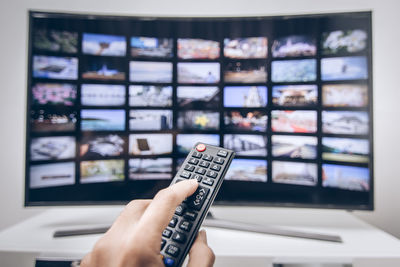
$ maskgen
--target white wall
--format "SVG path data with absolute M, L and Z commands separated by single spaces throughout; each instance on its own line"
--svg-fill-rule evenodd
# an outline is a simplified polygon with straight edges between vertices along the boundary
M 0 104 L 0 122 L 1 128 L 0 149 L 0 228 L 13 224 L 22 219 L 37 213 L 45 208 L 23 208 L 23 186 L 25 117 L 27 40 L 27 9 L 67 12 L 96 13 L 122 15 L 187 16 L 234 16 L 271 15 L 373 10 L 374 109 L 375 137 L 375 174 L 376 210 L 372 212 L 355 212 L 356 215 L 377 226 L 395 235 L 400 238 L 400 212 L 398 204 L 400 203 L 400 175 L 397 174 L 398 154 L 400 150 L 400 143 L 397 139 L 400 135 L 400 121 L 398 117 L 400 104 L 400 85 L 398 66 L 400 62 L 399 46 L 400 42 L 400 32 L 397 28 L 400 24 L 400 1 L 392 0 L 333 0 L 329 1 L 313 0 L 200 0 L 196 1 L 184 0 L 77 0 L 58 1 L 54 0 L 1 0 L 0 5 Z

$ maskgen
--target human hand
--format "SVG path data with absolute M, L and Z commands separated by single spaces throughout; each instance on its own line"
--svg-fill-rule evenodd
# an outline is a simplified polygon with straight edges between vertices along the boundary
M 81 263 L 80 267 L 129 267 L 164 266 L 160 253 L 161 236 L 163 231 L 167 226 L 175 211 L 175 208 L 185 199 L 195 192 L 198 186 L 196 179 L 191 179 L 180 182 L 162 190 L 157 193 L 153 200 L 134 200 L 129 203 L 107 232 L 99 239 L 90 253 L 85 256 Z M 189 253 L 189 260 L 188 267 L 208 267 L 213 266 L 215 258 L 213 251 L 208 247 L 206 235 L 205 231 L 200 231 Z

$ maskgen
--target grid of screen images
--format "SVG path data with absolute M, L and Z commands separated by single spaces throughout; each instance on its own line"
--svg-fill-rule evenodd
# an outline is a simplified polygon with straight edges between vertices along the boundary
M 52 28 L 50 23 L 39 26 L 32 25 L 29 97 L 27 164 L 28 187 L 32 190 L 88 184 L 132 184 L 136 182 L 171 180 L 194 144 L 198 141 L 234 150 L 237 154 L 225 178 L 229 183 L 244 182 L 258 186 L 286 186 L 289 191 L 298 188 L 314 190 L 331 189 L 353 192 L 369 192 L 371 188 L 371 88 L 369 28 L 349 25 L 337 28 L 328 27 L 313 31 L 293 31 L 283 35 L 273 31 L 249 35 L 244 31 L 231 37 L 217 35 L 182 37 L 177 34 L 165 37 L 155 29 L 152 34 L 114 33 L 85 30 L 85 22 L 79 31 L 74 28 Z

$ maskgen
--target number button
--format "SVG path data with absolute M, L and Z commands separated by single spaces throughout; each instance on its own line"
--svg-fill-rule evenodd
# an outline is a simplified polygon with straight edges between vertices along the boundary
M 207 172 L 207 176 L 212 178 L 216 178 L 217 177 L 217 173 L 218 172 L 212 171 L 211 170 Z
M 216 164 L 212 164 L 211 167 L 212 170 L 216 171 L 220 171 L 221 167 L 221 166 Z
M 198 164 L 199 160 L 195 158 L 191 158 L 188 162 L 189 164 L 196 165 Z
M 214 162 L 221 165 L 224 163 L 224 159 L 220 158 L 221 157 L 216 157 L 213 162 Z
M 206 170 L 202 168 L 197 168 L 195 172 L 199 174 L 204 175 L 206 172 Z
M 184 168 L 186 170 L 191 172 L 194 171 L 195 168 L 196 167 L 188 164 L 186 164 Z
M 191 178 L 193 179 L 197 179 L 198 182 L 202 182 L 200 181 L 204 178 L 198 174 L 196 174 Z
M 206 154 L 203 156 L 203 160 L 210 161 L 212 161 L 213 157 L 210 155 Z
M 206 168 L 208 168 L 210 164 L 210 163 L 205 161 L 201 161 L 199 165 L 200 166 Z
M 195 151 L 192 153 L 192 157 L 200 159 L 201 158 L 203 154 Z

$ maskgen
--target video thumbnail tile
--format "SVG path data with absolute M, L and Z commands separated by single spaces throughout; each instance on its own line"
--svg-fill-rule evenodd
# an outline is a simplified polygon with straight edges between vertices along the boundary
M 330 164 L 322 164 L 322 183 L 323 187 L 329 187 L 342 189 L 356 191 L 363 191 L 365 192 L 370 190 L 369 179 L 369 168 L 360 167 L 346 166 Z
M 75 154 L 76 144 L 75 137 L 69 136 L 50 136 L 46 137 L 33 138 L 31 139 L 30 152 L 30 158 L 32 161 L 43 160 L 56 160 L 74 158 L 76 153 Z
M 250 37 L 248 38 L 237 38 L 233 39 L 227 38 L 224 39 L 224 56 L 228 58 L 237 59 L 263 58 L 266 58 L 268 54 L 268 39 L 265 37 Z
M 224 81 L 227 83 L 265 83 L 267 80 L 266 60 L 252 60 L 250 61 L 233 61 L 227 62 L 224 68 Z
M 172 78 L 173 64 L 170 62 L 165 62 L 143 61 L 130 61 L 130 82 L 143 82 L 168 83 L 172 83 Z
M 75 182 L 75 162 L 66 162 L 64 163 L 56 163 L 35 165 L 31 165 L 30 170 L 30 182 L 29 187 L 32 189 L 61 186 L 69 185 L 73 185 Z
M 125 110 L 115 110 L 97 109 L 93 110 L 87 109 L 83 109 L 81 112 L 81 131 L 121 131 L 125 130 Z
M 99 135 L 95 135 L 89 134 L 91 135 L 84 135 L 81 140 L 80 145 L 80 157 L 96 157 L 103 156 L 101 157 L 112 156 L 121 156 L 124 152 L 125 140 L 122 136 L 117 134 Z
M 219 130 L 220 127 L 219 122 L 219 112 L 210 111 L 194 110 L 189 110 L 187 111 L 180 111 L 178 114 L 178 119 L 177 123 L 179 129 L 188 130 Z
M 130 85 L 129 88 L 129 105 L 133 107 L 167 107 L 172 106 L 172 86 L 136 85 Z
M 317 68 L 315 59 L 304 59 L 300 60 L 291 60 L 273 61 L 271 66 L 272 68 L 272 81 L 276 83 L 281 82 L 306 82 L 315 81 L 317 77 L 316 70 Z
M 121 106 L 125 104 L 125 85 L 114 85 L 92 84 L 81 84 L 81 105 L 88 106 Z
M 329 107 L 366 107 L 368 104 L 368 89 L 367 85 L 357 84 L 333 84 L 329 85 L 322 85 L 322 102 L 324 106 Z
M 176 140 L 177 146 L 177 150 L 179 153 L 186 154 L 190 152 L 190 151 L 194 146 L 197 142 L 200 142 L 216 146 L 220 146 L 220 138 L 218 134 L 178 134 Z
M 130 110 L 129 115 L 129 126 L 130 130 L 140 131 L 147 130 L 167 130 L 172 129 L 173 123 L 173 115 L 172 110 L 146 110 L 136 109 L 134 110 Z
M 347 53 L 352 53 L 364 51 L 366 47 L 366 42 L 368 37 L 366 31 L 358 29 L 354 30 L 338 30 L 330 32 L 324 32 L 322 35 L 322 53 L 328 55 L 328 54 Z
M 315 133 L 317 130 L 317 111 L 299 110 L 272 110 L 271 113 L 271 121 L 272 131 L 277 132 L 283 132 L 304 133 Z
M 300 106 L 313 106 L 317 105 L 318 99 L 318 89 L 316 85 L 283 85 L 279 86 L 273 86 L 272 91 L 272 101 L 274 105 L 279 106 L 289 106 L 293 107 Z
M 123 36 L 111 35 L 103 34 L 87 33 L 83 33 L 82 42 L 82 50 L 84 54 L 96 55 L 107 56 L 126 56 L 126 38 Z
M 316 45 L 316 41 L 313 37 L 305 35 L 290 35 L 292 36 L 287 36 L 275 39 L 272 45 L 272 53 L 273 57 L 289 57 L 310 56 L 315 56 L 317 48 Z
M 75 80 L 78 78 L 78 59 L 73 57 L 65 57 L 45 56 L 41 56 L 33 55 L 33 77 L 38 78 L 58 79 Z
M 214 108 L 219 106 L 219 102 L 220 98 L 219 93 L 219 88 L 215 86 L 179 86 L 177 89 L 177 100 L 180 107 L 185 108 Z
M 267 87 L 263 86 L 228 86 L 224 88 L 224 107 L 241 107 L 245 108 L 250 107 L 265 107 L 267 104 Z
M 96 57 L 92 57 L 86 59 L 83 64 L 82 71 L 82 78 L 85 79 L 100 80 L 121 81 L 125 80 L 126 76 L 123 59 L 118 58 Z
M 74 131 L 76 127 L 77 116 L 76 111 L 63 111 L 59 110 L 49 111 L 41 109 L 39 110 L 31 110 L 31 115 L 30 124 L 32 132 L 49 132 L 53 131 L 57 132 L 66 131 Z
M 343 80 L 364 79 L 368 79 L 367 58 L 364 56 L 356 56 L 354 57 L 345 57 L 325 58 L 321 59 L 321 79 L 324 81 Z
M 157 155 L 168 154 L 172 153 L 173 147 L 173 138 L 172 134 L 145 134 L 129 134 L 129 154 L 134 155 Z
M 194 62 L 186 63 L 179 62 L 181 63 L 177 63 L 178 73 L 178 83 L 200 83 L 209 84 L 218 83 L 220 80 L 220 64 L 213 62 Z
M 349 162 L 364 163 L 369 163 L 369 141 L 365 139 L 338 138 L 329 137 L 322 137 L 322 157 L 324 160 L 339 161 Z
M 129 178 L 133 180 L 151 180 L 172 179 L 172 158 L 157 158 L 155 159 L 129 159 Z
M 33 105 L 58 105 L 71 106 L 75 105 L 77 94 L 77 86 L 72 84 L 60 83 L 36 83 L 32 88 L 32 101 Z
M 272 181 L 275 183 L 280 183 L 298 185 L 310 186 L 314 186 L 317 184 L 318 178 L 317 164 L 311 163 L 292 162 L 278 161 L 272 161 Z
M 46 29 L 35 29 L 33 35 L 33 47 L 36 49 L 54 52 L 77 53 L 78 49 L 77 50 L 78 40 L 78 32 L 62 31 Z
M 367 112 L 359 111 L 322 111 L 322 129 L 324 133 L 339 134 L 348 134 L 361 135 L 368 134 L 369 130 L 369 117 Z
M 178 58 L 183 59 L 214 59 L 219 58 L 220 50 L 219 42 L 217 41 L 201 39 L 178 38 L 177 43 Z
M 251 182 L 267 182 L 267 160 L 249 159 L 233 159 L 230 167 L 225 177 L 225 180 L 233 180 Z
M 309 136 L 299 136 L 277 135 L 272 135 L 271 139 L 272 147 L 272 155 L 275 157 L 302 158 L 300 159 L 316 159 L 317 155 L 317 146 L 318 142 L 317 137 Z
M 236 134 L 224 134 L 224 147 L 231 150 L 235 151 L 237 156 L 258 156 L 260 157 L 267 156 L 267 137 L 264 135 L 237 134 Z
M 124 167 L 125 163 L 124 160 L 98 160 L 94 161 L 82 161 L 80 164 L 80 183 L 84 184 L 85 183 L 97 183 L 106 182 L 123 181 L 125 178 L 124 171 Z
M 268 117 L 265 111 L 225 111 L 224 114 L 225 129 L 233 131 L 257 131 L 262 132 L 266 131 Z
M 131 50 L 131 57 L 156 58 L 172 58 L 173 54 L 173 38 L 166 38 L 144 37 L 138 37 L 134 36 L 136 37 L 131 37 L 131 44 L 130 42 Z

